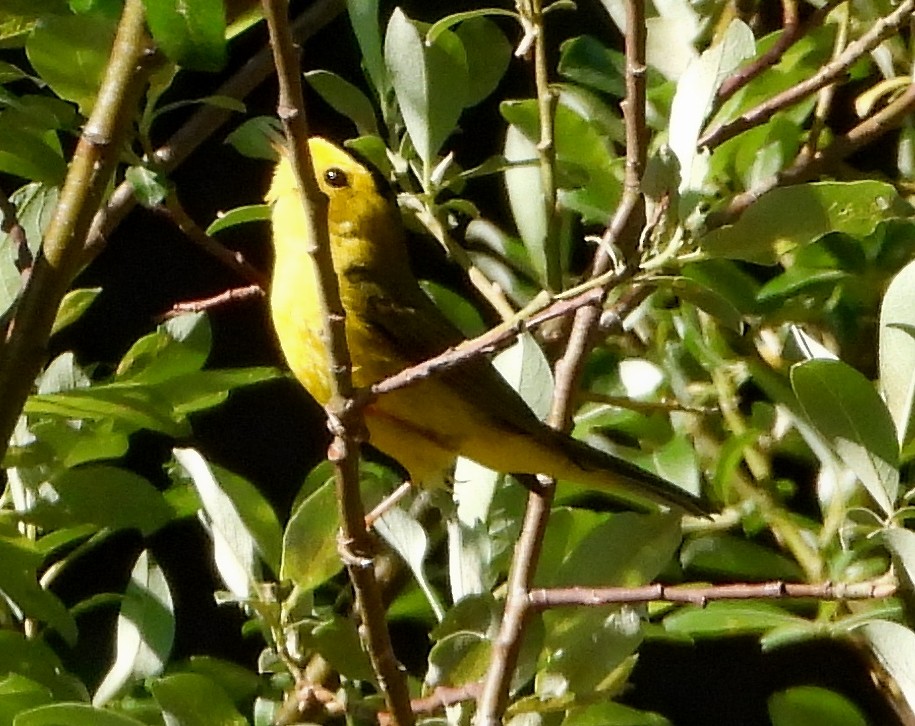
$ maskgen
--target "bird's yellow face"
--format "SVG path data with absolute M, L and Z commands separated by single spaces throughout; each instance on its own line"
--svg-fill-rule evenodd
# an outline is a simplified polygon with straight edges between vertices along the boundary
M 346 152 L 322 138 L 314 137 L 309 140 L 309 147 L 318 184 L 329 200 L 328 215 L 329 231 L 336 247 L 341 239 L 357 238 L 366 246 L 378 240 L 377 230 L 371 228 L 381 220 L 392 221 L 392 210 L 386 199 L 379 193 L 375 177 L 369 171 Z M 283 159 L 278 166 L 267 200 L 275 204 L 281 200 L 288 200 L 293 207 L 290 211 L 300 216 L 294 178 L 289 160 Z M 351 250 L 352 254 L 372 254 L 369 249 L 364 248 L 360 250 Z

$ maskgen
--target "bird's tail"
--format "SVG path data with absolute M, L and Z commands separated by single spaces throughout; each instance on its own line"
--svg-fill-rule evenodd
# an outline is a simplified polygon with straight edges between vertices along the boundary
M 697 496 L 649 471 L 621 458 L 594 448 L 585 443 L 557 432 L 557 438 L 562 437 L 562 447 L 567 455 L 568 469 L 558 474 L 558 477 L 606 492 L 609 496 L 644 510 L 648 502 L 667 507 L 680 509 L 689 514 L 706 515 L 712 511 L 711 505 L 704 498 Z

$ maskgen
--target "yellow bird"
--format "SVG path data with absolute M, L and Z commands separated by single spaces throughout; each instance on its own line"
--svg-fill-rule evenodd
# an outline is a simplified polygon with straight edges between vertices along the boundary
M 459 454 L 502 473 L 545 474 L 606 491 L 611 497 L 645 510 L 650 503 L 693 513 L 706 512 L 703 501 L 633 464 L 593 448 L 543 424 L 486 359 L 477 358 L 418 383 L 380 396 L 363 411 L 371 445 L 399 461 L 415 484 L 440 482 Z M 329 199 L 328 221 L 334 267 L 346 316 L 345 331 L 351 357 L 354 386 L 367 387 L 465 340 L 423 292 L 411 270 L 401 221 L 396 207 L 382 194 L 372 173 L 342 149 L 319 137 L 308 141 L 319 186 Z M 289 160 L 280 158 L 267 199 L 271 203 L 275 265 L 270 298 L 272 317 L 282 349 L 293 374 L 319 403 L 326 404 L 330 396 L 330 373 L 316 291 L 315 267 L 306 249 L 305 221 Z

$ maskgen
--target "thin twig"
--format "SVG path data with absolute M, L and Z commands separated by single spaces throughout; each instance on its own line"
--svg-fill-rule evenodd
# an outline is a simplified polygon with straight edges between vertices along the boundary
M 326 408 L 334 438 L 328 457 L 334 462 L 337 495 L 341 518 L 340 552 L 354 588 L 361 624 L 360 630 L 381 690 L 395 725 L 411 726 L 414 722 L 406 680 L 395 657 L 385 619 L 385 610 L 381 593 L 375 574 L 373 541 L 365 527 L 365 512 L 359 489 L 358 465 L 360 444 L 354 434 L 363 427 L 362 409 L 354 404 L 350 357 L 345 336 L 345 315 L 332 262 L 327 216 L 327 200 L 318 187 L 307 141 L 308 131 L 298 60 L 287 18 L 287 3 L 283 0 L 262 0 L 271 40 L 279 84 L 278 114 L 284 126 L 288 142 L 287 149 L 305 215 L 306 238 L 312 242 L 305 251 L 311 255 L 315 266 L 318 302 L 324 321 L 324 338 L 327 343 L 331 381 L 331 398 Z
M 249 285 L 243 287 L 231 288 L 211 297 L 195 300 L 185 301 L 174 304 L 170 310 L 161 317 L 165 319 L 184 313 L 199 312 L 223 306 L 231 303 L 265 297 L 265 288 L 260 285 Z
M 876 21 L 866 33 L 852 43 L 834 60 L 824 66 L 813 76 L 770 98 L 728 123 L 720 125 L 705 133 L 698 141 L 698 147 L 714 148 L 749 129 L 765 123 L 777 112 L 794 104 L 845 76 L 856 61 L 899 30 L 908 21 L 915 7 L 915 0 L 905 0 L 890 14 Z
M 5 454 L 14 426 L 45 358 L 46 346 L 59 304 L 79 269 L 79 262 L 90 225 L 113 175 L 122 147 L 147 79 L 148 65 L 152 55 L 145 29 L 145 20 L 142 0 L 126 0 L 112 50 L 92 113 L 81 135 L 72 159 L 51 221 L 43 241 L 42 254 L 35 263 L 21 297 L 8 339 L 0 355 L 0 460 Z
M 791 166 L 765 180 L 752 189 L 735 196 L 724 209 L 709 215 L 706 226 L 709 230 L 731 223 L 761 196 L 776 187 L 802 183 L 816 178 L 825 170 L 867 144 L 871 143 L 886 133 L 899 127 L 915 108 L 915 83 L 891 103 L 856 126 L 844 135 L 837 138 L 828 146 L 812 155 L 800 154 Z
M 533 589 L 529 594 L 531 608 L 538 610 L 572 606 L 596 606 L 627 603 L 631 604 L 655 602 L 685 603 L 704 606 L 710 602 L 755 599 L 772 599 L 861 600 L 880 599 L 894 596 L 897 589 L 896 583 L 881 579 L 873 581 L 854 583 L 788 583 L 781 581 L 758 583 L 741 583 L 721 585 L 680 585 L 670 586 L 658 583 L 635 587 L 630 587 Z
M 269 286 L 269 281 L 268 277 L 245 260 L 242 253 L 230 250 L 205 232 L 186 212 L 176 194 L 172 192 L 167 197 L 164 204 L 155 206 L 153 210 L 164 216 L 177 226 L 179 230 L 200 248 L 248 282 L 258 286 L 265 292 Z
M 845 0 L 831 0 L 821 7 L 816 9 L 803 24 L 799 22 L 796 0 L 783 0 L 783 30 L 779 37 L 767 51 L 734 73 L 722 83 L 717 92 L 717 100 L 719 104 L 725 101 L 763 72 L 777 64 L 784 57 L 785 52 L 814 29 L 822 24 L 831 11 Z
M 555 481 L 545 477 L 538 477 L 541 487 L 531 489 L 506 588 L 506 601 L 499 631 L 493 643 L 491 659 L 477 706 L 476 726 L 497 726 L 508 703 L 510 681 L 516 667 L 529 613 L 529 597 L 540 554 L 555 490 Z M 607 251 L 615 246 L 636 252 L 639 230 L 644 222 L 644 200 L 639 189 L 645 162 L 645 27 L 644 0 L 627 0 L 626 65 L 627 95 L 624 108 L 626 114 L 627 158 L 623 198 L 604 236 L 604 244 L 597 251 L 592 268 L 592 276 L 602 276 L 612 262 Z M 590 347 L 600 319 L 600 308 L 593 305 L 577 309 L 566 351 L 556 365 L 553 399 L 548 423 L 559 430 L 567 427 L 584 359 Z M 533 28 L 537 35 L 535 42 L 543 40 L 542 26 Z M 620 244 L 624 236 L 635 242 Z
M 830 84 L 818 92 L 810 129 L 799 155 L 801 159 L 815 154 L 819 145 L 821 135 L 826 126 L 827 118 L 838 87 L 834 84 Z M 836 14 L 840 16 L 832 55 L 833 59 L 837 58 L 848 43 L 848 34 L 850 22 L 848 5 L 846 5 L 841 13 Z

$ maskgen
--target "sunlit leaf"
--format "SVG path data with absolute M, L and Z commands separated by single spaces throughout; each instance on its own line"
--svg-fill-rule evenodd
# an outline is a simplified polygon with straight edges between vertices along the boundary
M 163 572 L 148 551 L 144 550 L 135 562 L 118 617 L 115 660 L 93 697 L 93 706 L 102 706 L 113 698 L 134 679 L 140 679 L 160 674 L 164 669 L 171 651 L 175 632 L 174 608 L 171 593 Z
M 879 181 L 866 180 L 849 182 L 817 182 L 776 188 L 764 194 L 744 212 L 736 223 L 714 230 L 700 239 L 701 248 L 710 255 L 773 265 L 780 256 L 799 246 L 812 242 L 830 232 L 836 231 L 858 236 L 865 236 L 873 232 L 880 220 L 908 216 L 912 210 L 891 185 Z
M 795 365 L 791 370 L 791 384 L 805 413 L 821 434 L 829 440 L 842 460 L 849 466 L 884 512 L 892 513 L 899 492 L 898 449 L 895 429 L 888 410 L 873 385 L 859 372 L 840 361 L 819 359 Z

